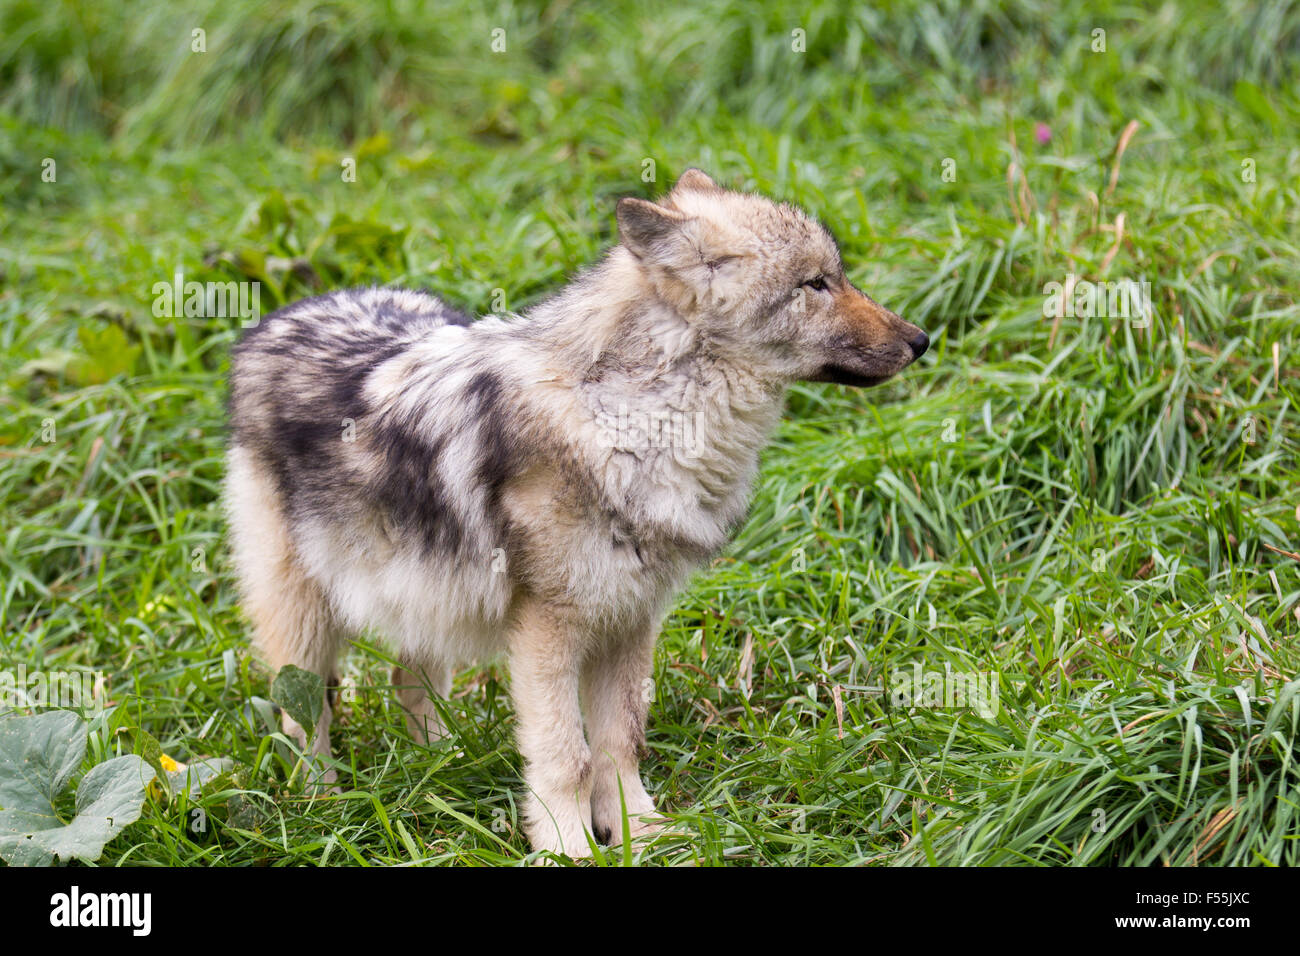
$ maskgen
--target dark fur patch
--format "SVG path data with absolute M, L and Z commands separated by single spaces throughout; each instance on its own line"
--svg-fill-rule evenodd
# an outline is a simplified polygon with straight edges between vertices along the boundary
M 460 547 L 465 534 L 450 499 L 437 477 L 437 461 L 445 444 L 445 437 L 440 437 L 430 445 L 410 434 L 396 423 L 384 423 L 375 428 L 370 442 L 381 454 L 381 473 L 372 485 L 373 501 L 393 518 L 402 529 L 415 534 L 426 552 L 438 550 L 455 553 Z
M 332 710 L 336 711 L 338 707 L 338 702 L 340 694 L 340 681 L 336 673 L 332 672 L 326 682 L 326 694 L 327 702 Z
M 477 477 L 486 489 L 490 514 L 498 512 L 502 490 L 516 472 L 514 465 L 518 458 L 514 434 L 508 425 L 506 409 L 502 397 L 503 386 L 499 377 L 493 373 L 485 371 L 476 374 L 467 387 L 467 396 L 477 404 L 480 453 Z
M 467 325 L 470 318 L 431 297 L 409 309 L 398 297 L 379 290 L 345 290 L 294 303 L 263 318 L 259 324 L 246 330 L 233 352 L 229 406 L 233 438 L 259 458 L 269 470 L 290 516 L 321 515 L 349 521 L 364 507 L 382 508 L 397 526 L 414 535 L 426 549 L 457 550 L 465 535 L 460 521 L 438 479 L 438 460 L 446 438 L 431 442 L 409 434 L 402 422 L 381 420 L 365 400 L 365 387 L 371 375 L 429 332 L 448 323 Z M 374 452 L 382 463 L 374 476 L 357 474 L 349 468 L 345 434 Z M 494 401 L 500 383 L 483 381 L 483 401 Z

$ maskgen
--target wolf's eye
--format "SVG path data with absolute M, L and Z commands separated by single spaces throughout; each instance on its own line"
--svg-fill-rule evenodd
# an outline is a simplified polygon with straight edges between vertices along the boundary
M 818 276 L 814 278 L 806 281 L 801 285 L 819 292 L 827 290 L 827 284 L 824 276 Z

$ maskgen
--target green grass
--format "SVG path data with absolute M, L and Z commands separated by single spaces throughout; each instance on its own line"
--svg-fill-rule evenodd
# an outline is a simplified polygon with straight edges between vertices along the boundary
M 462 674 L 448 707 L 454 738 L 426 748 L 407 737 L 377 640 L 356 648 L 345 669 L 358 688 L 334 726 L 345 794 L 315 797 L 256 711 L 271 678 L 253 658 L 235 600 L 217 495 L 222 476 L 224 374 L 237 320 L 154 317 L 152 285 L 172 278 L 261 281 L 263 309 L 327 288 L 374 282 L 426 287 L 477 313 L 534 302 L 612 242 L 616 196 L 662 191 L 685 166 L 808 206 L 836 230 L 855 282 L 931 334 L 933 350 L 896 382 L 866 393 L 819 385 L 795 388 L 744 531 L 673 606 L 657 657 L 646 780 L 681 832 L 642 851 L 640 861 L 773 864 L 1300 864 L 1300 655 L 1296 404 L 1300 4 L 963 3 L 766 5 L 714 0 L 689 8 L 292 0 L 167 6 L 0 1 L 0 422 L 0 669 L 104 670 L 112 706 L 94 721 L 90 760 L 129 749 L 147 732 L 176 760 L 230 756 L 236 771 L 199 798 L 213 825 L 201 840 L 185 830 L 186 807 L 157 801 L 107 849 L 103 864 L 158 865 L 501 863 L 527 859 L 513 797 L 521 782 L 504 666 Z M 1070 276 L 1151 282 L 1153 320 L 1043 317 L 1044 286 Z M 996 709 L 907 707 L 890 700 L 891 681 L 913 668 L 997 675 Z M 192 29 L 206 29 L 207 53 L 190 52 Z M 343 159 L 357 159 L 357 182 L 341 180 Z M 791 52 L 793 29 L 806 30 L 806 53 Z M 41 181 L 44 158 L 56 160 L 57 182 Z M 489 52 L 498 26 L 508 49 Z

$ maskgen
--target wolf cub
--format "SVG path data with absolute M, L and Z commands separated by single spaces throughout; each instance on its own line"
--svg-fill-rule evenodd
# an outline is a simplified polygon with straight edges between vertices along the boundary
M 329 679 L 349 637 L 368 627 L 391 640 L 399 664 L 392 678 L 414 734 L 425 741 L 444 732 L 427 690 L 446 695 L 455 669 L 500 654 L 507 654 L 525 774 L 524 824 L 533 849 L 588 855 L 588 832 L 605 843 L 621 839 L 620 786 L 634 837 L 660 825 L 639 775 L 655 643 L 661 619 L 690 574 L 720 551 L 745 517 L 762 448 L 779 419 L 788 385 L 800 380 L 871 386 L 901 371 L 928 349 L 928 336 L 851 285 L 830 232 L 797 208 L 723 188 L 693 168 L 658 203 L 627 197 L 616 206 L 620 244 L 552 298 L 520 314 L 471 320 L 429 294 L 382 288 L 339 291 L 286 306 L 247 331 L 232 357 L 226 501 L 244 608 L 270 666 L 296 665 Z M 331 710 L 327 700 L 312 746 L 327 764 Z M 285 715 L 285 730 L 305 743 L 306 733 Z

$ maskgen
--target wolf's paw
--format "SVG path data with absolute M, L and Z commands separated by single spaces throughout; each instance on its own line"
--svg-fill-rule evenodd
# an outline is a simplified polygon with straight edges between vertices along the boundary
M 579 801 L 557 797 L 551 800 L 549 811 L 546 803 L 530 792 L 524 797 L 523 810 L 524 829 L 532 851 L 548 852 L 578 860 L 591 857 L 590 829 L 590 805 L 585 800 Z M 545 864 L 548 860 L 543 856 L 535 862 Z
M 674 832 L 667 818 L 653 811 L 639 816 L 628 815 L 628 835 L 633 848 L 641 849 L 653 842 L 655 838 L 661 834 Z M 621 817 L 616 820 L 603 826 L 596 825 L 593 832 L 598 842 L 610 847 L 620 847 L 623 841 L 623 829 Z
M 624 807 L 626 811 L 630 837 L 651 837 L 660 830 L 666 819 L 656 813 L 654 802 L 638 778 L 631 776 L 625 780 L 621 797 L 617 779 L 599 781 L 592 799 L 592 815 L 593 831 L 599 842 L 609 846 L 619 846 L 622 841 Z

